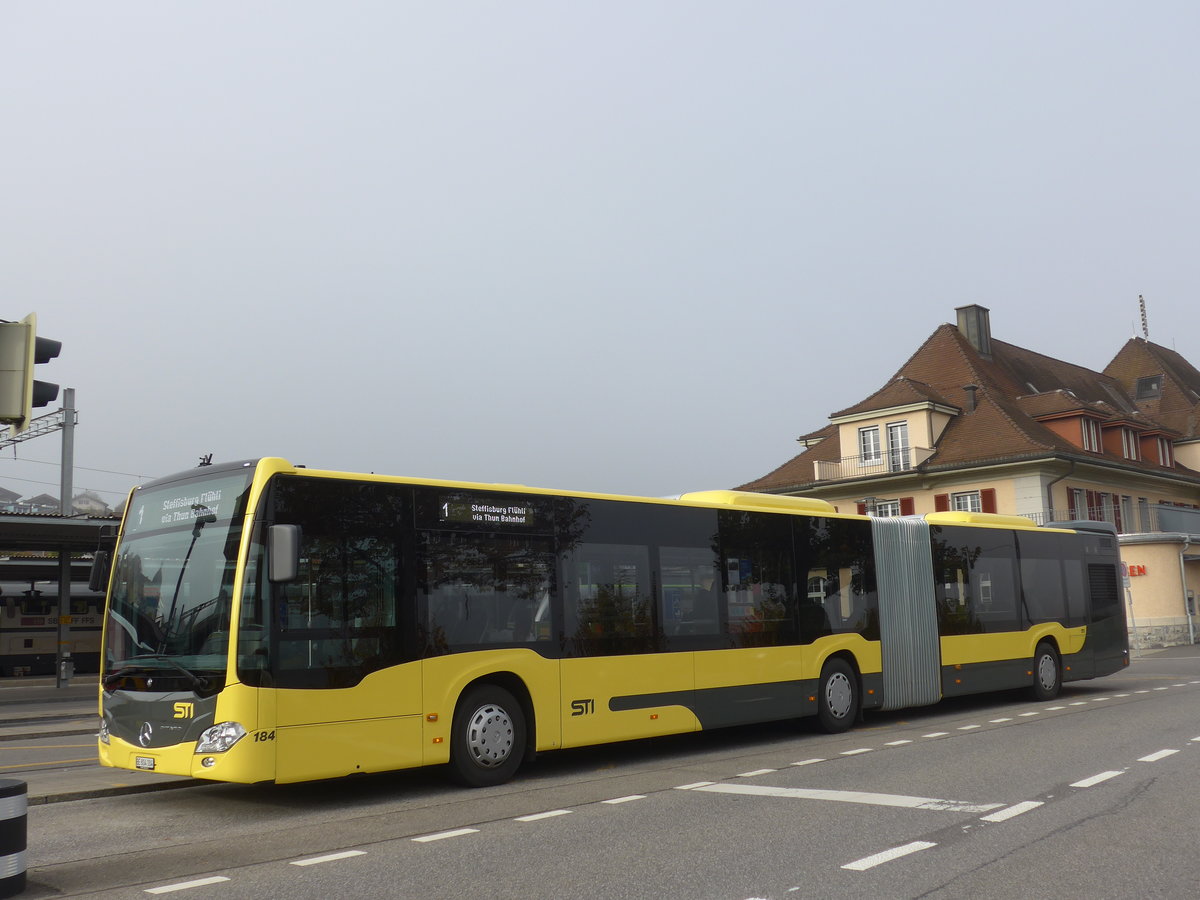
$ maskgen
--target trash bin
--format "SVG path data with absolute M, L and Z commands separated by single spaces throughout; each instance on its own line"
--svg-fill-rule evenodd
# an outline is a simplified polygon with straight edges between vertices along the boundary
M 66 653 L 60 661 L 59 679 L 64 683 L 70 680 L 74 674 L 74 662 L 71 658 L 70 654 Z
M 27 786 L 25 782 L 8 779 L 0 779 L 0 898 L 12 897 L 24 891 L 26 884 Z

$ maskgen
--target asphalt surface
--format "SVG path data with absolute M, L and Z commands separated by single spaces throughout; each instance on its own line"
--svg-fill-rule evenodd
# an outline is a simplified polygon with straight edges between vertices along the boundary
M 28 741 L 67 736 L 96 735 L 98 723 L 98 683 L 95 675 L 75 677 L 66 687 L 57 687 L 53 677 L 0 678 L 0 741 Z M 201 786 L 212 782 L 184 777 L 103 767 L 97 762 L 91 764 L 30 766 L 14 772 L 0 771 L 0 778 L 21 780 L 27 784 L 27 802 L 32 805 L 119 794 Z M 1190 645 L 1154 650 L 1134 651 L 1134 658 L 1190 656 L 1200 653 L 1200 646 Z

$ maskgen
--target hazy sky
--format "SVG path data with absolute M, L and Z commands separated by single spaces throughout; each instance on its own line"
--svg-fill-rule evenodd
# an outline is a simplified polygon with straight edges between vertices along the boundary
M 0 319 L 38 313 L 41 334 L 63 341 L 62 354 L 41 377 L 77 389 L 75 490 L 92 489 L 116 506 L 133 483 L 194 466 L 203 453 L 220 462 L 272 454 L 317 467 L 654 495 L 737 485 L 770 471 L 800 450 L 794 439 L 880 387 L 960 304 L 989 306 L 994 337 L 1098 370 L 1141 328 L 1137 295 L 1146 295 L 1151 338 L 1199 364 L 1197 223 L 1200 179 L 1200 5 L 1190 2 L 605 2 L 162 2 L 6 0 L 0 13 Z M 59 438 L 51 435 L 0 451 L 0 484 L 25 494 L 58 493 Z

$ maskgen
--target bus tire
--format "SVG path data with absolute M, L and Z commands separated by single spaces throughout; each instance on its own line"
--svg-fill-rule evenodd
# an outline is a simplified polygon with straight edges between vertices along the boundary
M 526 734 L 525 716 L 521 706 L 511 693 L 497 685 L 484 684 L 468 689 L 460 699 L 455 711 L 452 728 L 450 755 L 451 772 L 456 781 L 469 787 L 483 787 L 503 784 L 511 779 L 521 764 L 525 752 Z
M 1037 647 L 1034 657 L 1032 694 L 1037 701 L 1045 701 L 1055 699 L 1060 692 L 1062 680 L 1062 670 L 1060 658 L 1053 645 L 1048 642 L 1041 642 Z
M 848 731 L 857 719 L 859 708 L 859 693 L 858 684 L 854 671 L 844 659 L 834 657 L 825 664 L 820 679 L 817 702 L 818 708 L 818 718 L 821 728 L 828 733 L 834 734 Z

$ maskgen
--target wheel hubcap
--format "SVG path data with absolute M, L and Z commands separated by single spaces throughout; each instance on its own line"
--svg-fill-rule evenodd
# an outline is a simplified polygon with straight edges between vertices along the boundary
M 504 709 L 494 704 L 489 704 L 479 708 L 469 719 L 467 731 L 467 747 L 472 758 L 480 767 L 490 768 L 500 766 L 510 757 L 513 748 L 514 738 L 513 720 Z
M 843 718 L 849 714 L 852 704 L 853 690 L 848 678 L 841 671 L 831 675 L 826 682 L 824 695 L 828 711 L 836 718 Z
M 1040 685 L 1045 689 L 1049 690 L 1055 687 L 1057 678 L 1056 673 L 1056 667 L 1053 658 L 1046 653 L 1039 658 L 1038 669 L 1038 674 Z

